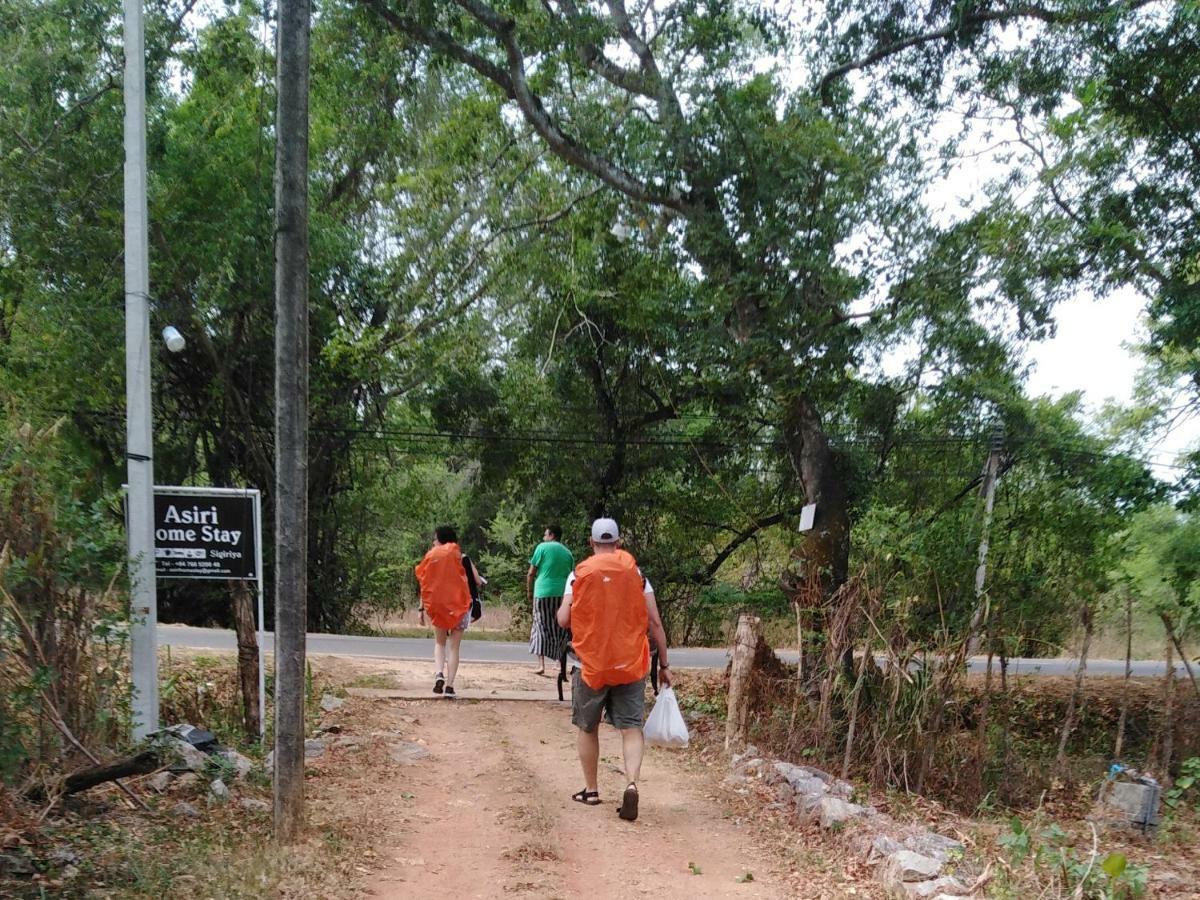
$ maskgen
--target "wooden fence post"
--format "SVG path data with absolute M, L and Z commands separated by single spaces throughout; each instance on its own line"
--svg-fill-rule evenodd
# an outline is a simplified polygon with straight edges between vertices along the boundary
M 732 654 L 731 671 L 729 684 L 725 748 L 727 752 L 744 747 L 748 725 L 751 696 L 751 683 L 756 648 L 759 638 L 760 618 L 743 612 L 739 617 Z

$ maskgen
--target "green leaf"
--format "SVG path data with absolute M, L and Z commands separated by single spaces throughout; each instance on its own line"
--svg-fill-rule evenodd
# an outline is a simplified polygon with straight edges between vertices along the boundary
M 702 873 L 701 869 L 693 862 L 689 862 L 688 866 L 692 875 L 701 875 Z
M 1118 878 L 1123 874 L 1127 867 L 1128 863 L 1127 857 L 1123 854 L 1114 852 L 1107 855 L 1101 863 L 1101 868 L 1110 878 L 1114 880 Z
M 751 872 L 747 872 L 742 875 L 735 877 L 735 882 L 740 883 L 749 883 L 754 881 L 754 877 Z

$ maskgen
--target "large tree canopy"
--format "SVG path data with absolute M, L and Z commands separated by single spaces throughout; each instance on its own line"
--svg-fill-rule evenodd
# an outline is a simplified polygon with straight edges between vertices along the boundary
M 1078 407 L 1044 408 L 1021 397 L 1020 347 L 1050 329 L 1052 304 L 1073 291 L 1130 284 L 1174 304 L 1150 267 L 1186 288 L 1187 216 L 1156 218 L 1153 211 L 1186 204 L 1189 131 L 1136 101 L 1166 91 L 1185 113 L 1195 4 L 936 4 L 927 10 L 838 1 L 810 14 L 739 3 L 400 3 L 331 0 L 319 6 L 313 39 L 311 624 L 340 629 L 411 592 L 409 573 L 431 526 L 449 518 L 503 574 L 493 586 L 519 600 L 523 548 L 548 520 L 563 520 L 578 549 L 589 516 L 616 514 L 656 577 L 670 621 L 693 636 L 712 637 L 731 603 L 781 604 L 780 586 L 817 574 L 827 596 L 884 543 L 895 543 L 897 586 L 952 600 L 949 622 L 968 620 L 978 519 L 972 501 L 992 430 L 1009 433 L 998 513 L 997 582 L 1029 611 L 1047 594 L 1022 572 L 1051 568 L 1075 592 L 1103 581 L 1091 563 L 1114 512 L 1153 495 L 1143 469 L 1079 427 Z M 175 6 L 150 10 L 151 223 L 155 314 L 179 324 L 190 342 L 182 356 L 155 355 L 158 480 L 271 486 L 271 103 L 269 27 L 254 10 L 229 8 L 197 21 Z M 118 4 L 7 0 L 0 43 L 12 63 L 0 77 L 0 369 L 14 418 L 67 415 L 78 464 L 102 494 L 121 474 Z M 947 210 L 938 193 L 986 139 L 989 121 L 1013 155 L 993 154 L 994 181 L 964 208 Z M 1186 351 L 1182 305 L 1159 316 L 1162 347 Z M 213 614 L 191 587 L 163 593 L 169 613 Z M 796 534 L 798 509 L 817 503 L 817 529 Z M 1035 560 L 1019 535 L 1046 528 Z

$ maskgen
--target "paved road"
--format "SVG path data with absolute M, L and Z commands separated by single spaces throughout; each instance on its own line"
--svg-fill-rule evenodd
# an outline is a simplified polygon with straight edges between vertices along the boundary
M 307 637 L 308 653 L 404 660 L 425 660 L 432 656 L 432 639 L 351 636 L 310 633 Z M 237 648 L 234 631 L 161 624 L 158 630 L 160 646 L 231 650 Z M 527 643 L 472 640 L 463 640 L 461 647 L 461 661 L 473 663 L 530 663 Z M 724 668 L 729 653 L 723 648 L 671 648 L 670 655 L 672 665 L 679 668 Z M 1010 675 L 1071 675 L 1076 671 L 1076 659 L 1053 659 L 1020 658 L 1010 660 Z M 1124 660 L 1099 660 L 1088 661 L 1088 674 L 1119 677 L 1124 671 Z M 1140 677 L 1160 676 L 1166 671 L 1162 661 L 1134 661 L 1133 674 Z M 974 657 L 969 662 L 969 671 L 982 673 L 986 666 L 986 657 Z M 781 650 L 778 655 L 783 661 L 794 663 L 798 657 L 795 651 Z M 267 650 L 272 648 L 273 633 L 267 632 Z M 1176 666 L 1177 674 L 1183 674 L 1182 666 Z

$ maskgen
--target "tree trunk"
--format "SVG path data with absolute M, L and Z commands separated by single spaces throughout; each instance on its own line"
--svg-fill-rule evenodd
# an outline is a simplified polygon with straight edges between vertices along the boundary
M 1123 748 L 1129 701 L 1129 691 L 1131 679 L 1132 633 L 1132 592 L 1126 592 L 1126 630 L 1127 642 L 1125 658 L 1125 667 L 1122 691 L 1122 698 L 1114 750 L 1114 759 L 1119 761 Z
M 805 656 L 804 651 L 804 634 L 801 605 L 798 599 L 793 599 L 793 606 L 796 618 L 796 625 L 798 656 L 797 669 L 789 728 L 789 737 L 795 730 L 799 707 L 804 691 Z
M 809 398 L 801 396 L 794 399 L 786 409 L 783 430 L 790 461 L 803 489 L 805 502 L 817 505 L 813 528 L 807 532 L 799 553 L 811 571 L 818 573 L 823 594 L 827 598 L 846 581 L 848 576 L 850 526 L 845 491 L 836 471 L 834 455 L 814 404 Z
M 1081 702 L 1083 681 L 1086 672 L 1087 658 L 1093 631 L 1094 620 L 1090 605 L 1085 602 L 1082 607 L 1080 616 L 1084 626 L 1084 634 L 1074 686 L 1064 721 L 1056 759 L 1056 766 L 1060 774 L 1065 774 L 1067 757 L 1066 753 L 1069 740 L 1076 724 L 1078 708 Z
M 239 682 L 243 705 L 243 724 L 246 737 L 252 743 L 260 740 L 262 711 L 259 704 L 258 683 L 258 662 L 259 658 L 254 609 L 254 592 L 247 582 L 230 582 L 233 594 L 233 615 L 238 647 L 237 661 Z
M 1164 678 L 1164 702 L 1162 726 L 1162 734 L 1160 758 L 1160 780 L 1165 787 L 1171 784 L 1170 769 L 1173 753 L 1174 709 L 1174 688 L 1176 679 L 1174 671 L 1173 648 L 1172 642 L 1168 639 L 1166 643 L 1166 672 Z
M 828 601 L 848 579 L 850 535 L 850 521 L 845 490 L 836 470 L 835 457 L 815 406 L 810 398 L 800 395 L 789 403 L 784 413 L 783 434 L 791 464 L 801 485 L 806 503 L 816 505 L 813 527 L 805 533 L 804 542 L 795 553 L 803 565 L 806 580 L 816 577 L 823 601 Z M 847 642 L 842 662 L 844 674 L 848 682 L 854 680 L 854 665 L 851 642 Z
M 1000 656 L 1000 674 L 1003 722 L 1001 743 L 1002 751 L 1000 784 L 1006 784 L 1010 768 L 1011 711 L 1012 707 L 1007 674 L 1009 662 L 1002 644 Z
M 858 666 L 857 678 L 853 686 L 850 701 L 850 712 L 847 730 L 846 743 L 840 777 L 844 780 L 848 779 L 853 755 L 853 751 L 856 734 L 860 702 L 860 695 L 867 667 L 867 661 L 871 658 L 869 641 L 864 650 L 861 661 Z
M 976 771 L 979 800 L 983 796 L 984 790 L 987 755 L 987 742 L 989 722 L 992 699 L 993 669 L 994 654 L 991 640 L 989 640 L 985 677 L 984 694 L 977 725 L 977 748 Z
M 759 635 L 760 619 L 744 612 L 739 617 L 731 661 L 728 695 L 727 720 L 725 747 L 727 753 L 744 747 L 748 727 L 754 659 Z
M 275 309 L 275 402 L 276 434 L 275 511 L 276 581 L 275 585 L 276 649 L 274 808 L 275 837 L 281 844 L 298 841 L 304 818 L 304 702 L 308 527 L 308 465 L 307 442 L 308 398 L 308 290 L 309 268 L 308 221 L 308 122 L 310 15 L 310 0 L 281 0 L 278 9 L 277 49 Z
M 150 750 L 142 752 L 130 757 L 119 759 L 107 764 L 87 768 L 73 773 L 66 778 L 64 784 L 65 793 L 72 794 L 85 790 L 96 785 L 135 775 L 150 773 L 162 766 L 163 762 L 158 752 Z
M 1178 653 L 1191 682 L 1194 690 L 1198 698 L 1200 698 L 1200 686 L 1197 685 L 1197 680 L 1190 662 L 1185 652 L 1181 642 L 1168 615 L 1164 614 L 1160 614 L 1163 623 L 1169 638 Z

